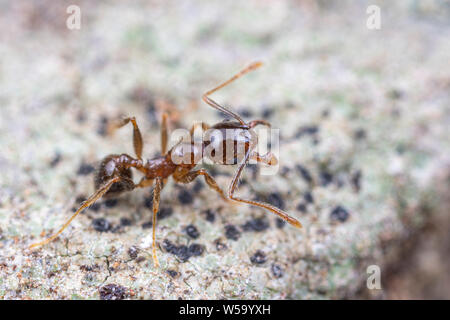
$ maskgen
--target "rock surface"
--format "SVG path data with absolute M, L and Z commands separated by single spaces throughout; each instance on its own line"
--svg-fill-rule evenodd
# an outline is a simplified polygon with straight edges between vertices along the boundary
M 381 0 L 382 26 L 380 30 L 366 29 L 366 6 L 343 1 L 339 7 L 306 1 L 263 3 L 249 1 L 232 4 L 219 1 L 165 1 L 163 5 L 151 5 L 146 2 L 80 2 L 82 17 L 81 30 L 66 29 L 66 2 L 19 2 L 1 3 L 2 12 L 0 42 L 0 173 L 0 299 L 202 299 L 235 298 L 258 299 L 302 299 L 354 297 L 366 284 L 368 265 L 380 265 L 383 275 L 387 247 L 401 247 L 404 237 L 421 228 L 435 208 L 441 206 L 438 195 L 448 193 L 448 183 L 435 183 L 449 172 L 450 131 L 450 29 L 448 9 L 434 0 L 421 7 L 409 0 L 397 5 Z M 244 197 L 264 199 L 287 210 L 305 226 L 299 231 L 259 209 L 226 203 L 201 182 L 177 187 L 171 180 L 163 191 L 157 231 L 161 269 L 154 269 L 151 258 L 151 189 L 138 190 L 111 201 L 102 200 L 78 217 L 57 240 L 32 253 L 26 247 L 57 230 L 84 198 L 93 192 L 93 169 L 104 156 L 114 153 L 133 153 L 130 127 L 107 135 L 107 123 L 123 114 L 136 116 L 143 132 L 147 158 L 159 153 L 159 121 L 162 110 L 170 111 L 171 128 L 188 127 L 196 121 L 214 123 L 224 118 L 199 101 L 201 94 L 254 60 L 264 60 L 265 66 L 215 95 L 221 101 L 243 114 L 245 119 L 264 118 L 280 129 L 279 168 L 277 175 L 261 175 L 249 166 L 238 192 Z M 230 181 L 234 168 L 214 167 L 214 176 L 224 189 Z

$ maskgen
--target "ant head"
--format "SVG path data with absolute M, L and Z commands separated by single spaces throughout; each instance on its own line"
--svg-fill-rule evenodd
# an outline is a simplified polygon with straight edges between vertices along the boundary
M 121 162 L 119 161 L 122 156 L 118 155 L 107 155 L 101 162 L 95 174 L 94 182 L 96 190 L 100 188 L 106 183 L 115 177 L 119 177 L 120 181 L 113 184 L 109 190 L 104 194 L 103 198 L 111 198 L 116 197 L 122 193 L 126 191 L 130 191 L 134 189 L 135 185 L 132 179 L 132 172 L 130 168 L 125 168 Z

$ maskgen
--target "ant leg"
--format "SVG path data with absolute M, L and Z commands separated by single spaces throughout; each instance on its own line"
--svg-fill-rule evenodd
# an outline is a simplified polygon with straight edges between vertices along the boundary
M 230 185 L 228 190 L 228 194 L 229 198 L 235 201 L 245 203 L 267 209 L 268 210 L 277 215 L 282 219 L 288 222 L 292 225 L 296 227 L 301 228 L 302 226 L 300 222 L 294 218 L 284 211 L 272 205 L 267 203 L 239 198 L 234 196 L 234 192 L 235 192 L 238 186 L 238 182 L 241 174 L 249 158 L 251 151 L 248 151 L 244 160 L 240 165 Z
M 265 153 L 267 154 L 260 156 L 257 152 L 253 152 L 251 158 L 257 161 L 258 162 L 260 162 L 270 166 L 276 165 L 278 164 L 278 160 L 275 155 L 271 152 Z
M 258 125 L 264 125 L 269 127 L 270 129 L 271 125 L 268 121 L 264 120 L 254 120 L 248 123 L 249 128 L 253 128 L 257 126 Z
M 165 111 L 162 116 L 161 131 L 161 147 L 162 155 L 165 155 L 167 152 L 168 131 L 167 122 L 168 115 Z
M 91 205 L 105 194 L 111 187 L 116 182 L 120 181 L 120 177 L 115 177 L 108 182 L 96 191 L 92 196 L 82 203 L 82 205 L 62 227 L 59 231 L 50 237 L 45 240 L 31 245 L 29 248 L 30 249 L 46 244 L 52 241 L 59 236 L 78 214 L 82 212 L 83 210 Z
M 162 185 L 162 179 L 158 177 L 158 178 L 155 179 L 155 184 L 153 196 L 153 210 L 152 229 L 153 233 L 152 238 L 153 236 L 152 249 L 152 253 L 154 266 L 159 269 L 159 264 L 156 251 L 156 228 L 157 214 L 159 210 L 160 196 L 161 191 L 163 186 Z
M 135 184 L 135 187 L 140 188 L 144 188 L 149 187 L 153 185 L 154 179 L 148 179 L 145 177 L 143 177 L 138 184 Z
M 191 141 L 194 135 L 195 129 L 199 126 L 200 126 L 202 127 L 202 131 L 206 131 L 211 127 L 206 123 L 202 122 L 198 122 L 191 126 L 190 133 Z
M 220 194 L 220 195 L 224 200 L 229 201 L 229 200 L 224 192 L 217 184 L 213 177 L 210 176 L 208 172 L 204 169 L 202 169 L 195 171 L 191 171 L 181 175 L 178 175 L 174 174 L 173 177 L 175 181 L 186 184 L 191 182 L 197 177 L 200 175 L 204 176 L 205 181 L 208 185 L 211 188 Z
M 203 101 L 212 107 L 232 117 L 238 121 L 243 125 L 245 125 L 245 123 L 241 117 L 234 112 L 229 109 L 225 107 L 220 105 L 213 100 L 207 97 L 218 90 L 222 88 L 239 78 L 245 74 L 256 69 L 261 66 L 262 66 L 262 62 L 255 62 L 250 65 L 236 74 L 231 78 L 218 86 L 206 92 L 202 97 Z
M 136 121 L 135 117 L 129 117 L 127 118 L 121 119 L 118 123 L 113 126 L 116 128 L 120 128 L 131 122 L 133 126 L 133 142 L 134 150 L 138 159 L 142 160 L 143 142 L 142 136 L 139 128 Z

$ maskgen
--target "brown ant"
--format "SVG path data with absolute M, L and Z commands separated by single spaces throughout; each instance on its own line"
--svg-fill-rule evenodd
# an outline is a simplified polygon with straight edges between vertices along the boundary
M 256 62 L 241 71 L 228 80 L 203 95 L 203 100 L 209 105 L 235 119 L 237 121 L 223 121 L 211 127 L 204 123 L 200 123 L 204 130 L 211 129 L 221 132 L 227 131 L 227 136 L 221 135 L 217 140 L 204 141 L 199 145 L 192 142 L 185 142 L 181 141 L 171 149 L 167 150 L 168 131 L 167 126 L 167 113 L 162 115 L 161 138 L 162 155 L 153 159 L 142 160 L 143 142 L 140 130 L 134 117 L 125 118 L 115 126 L 119 128 L 131 122 L 133 129 L 133 142 L 136 159 L 126 154 L 116 155 L 109 155 L 103 159 L 95 176 L 95 184 L 96 192 L 84 202 L 81 206 L 61 228 L 58 232 L 42 242 L 36 243 L 29 247 L 32 248 L 46 244 L 57 238 L 79 213 L 101 198 L 114 197 L 124 192 L 139 188 L 154 186 L 153 197 L 153 242 L 152 246 L 154 266 L 159 267 L 156 251 L 156 221 L 159 208 L 161 190 L 170 176 L 178 183 L 189 183 L 199 176 L 203 176 L 208 186 L 218 192 L 222 198 L 265 208 L 296 227 L 301 227 L 301 223 L 282 210 L 270 204 L 256 201 L 243 199 L 234 195 L 243 169 L 250 159 L 270 165 L 278 164 L 276 157 L 270 152 L 262 156 L 255 151 L 257 139 L 256 134 L 252 129 L 258 125 L 271 125 L 264 120 L 256 120 L 246 123 L 239 115 L 227 108 L 220 105 L 208 96 L 247 73 L 261 66 L 261 62 Z M 211 155 L 221 152 L 223 157 L 209 157 L 217 164 L 240 164 L 229 186 L 227 194 L 226 195 L 205 169 L 193 170 L 199 160 L 206 156 L 204 152 L 206 148 L 213 146 Z M 145 174 L 138 184 L 133 183 L 131 167 Z M 226 161 L 226 155 L 231 153 L 233 162 Z M 244 150 L 243 157 L 238 158 L 238 150 Z M 190 135 L 192 139 L 196 125 L 190 129 Z M 189 159 L 191 161 L 174 161 L 175 158 Z M 231 130 L 231 139 L 228 135 Z

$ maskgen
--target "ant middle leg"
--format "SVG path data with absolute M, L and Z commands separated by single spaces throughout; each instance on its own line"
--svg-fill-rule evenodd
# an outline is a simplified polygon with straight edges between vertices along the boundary
M 204 169 L 200 169 L 200 170 L 184 172 L 179 174 L 175 173 L 173 176 L 174 180 L 177 182 L 186 184 L 191 182 L 197 177 L 200 175 L 204 176 L 205 181 L 209 187 L 217 192 L 224 200 L 229 201 L 229 200 L 224 192 L 218 185 L 214 178 L 210 176 L 210 174 Z
M 156 249 L 157 251 L 156 242 L 156 230 L 157 214 L 159 210 L 160 196 L 161 191 L 163 187 L 162 179 L 158 177 L 158 178 L 155 179 L 155 186 L 153 192 L 153 207 L 152 228 L 152 254 L 154 266 L 159 269 L 159 262 L 157 256 Z

